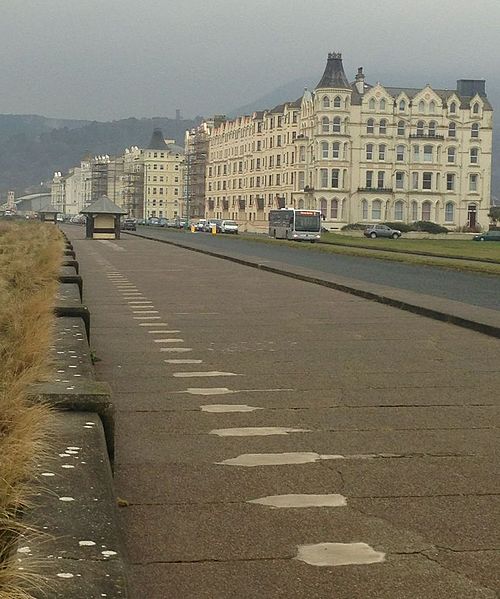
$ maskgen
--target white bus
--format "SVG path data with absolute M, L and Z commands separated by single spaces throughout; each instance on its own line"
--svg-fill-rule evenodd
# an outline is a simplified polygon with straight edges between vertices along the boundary
M 282 208 L 284 209 L 272 210 L 269 213 L 269 236 L 280 239 L 298 240 L 296 241 L 306 240 L 313 243 L 320 239 L 321 231 L 321 212 L 318 210 L 311 210 Z

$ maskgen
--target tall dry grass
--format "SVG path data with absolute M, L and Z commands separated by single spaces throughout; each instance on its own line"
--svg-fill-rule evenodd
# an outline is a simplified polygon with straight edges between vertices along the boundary
M 24 584 L 26 572 L 19 570 L 12 550 L 20 534 L 29 534 L 23 522 L 22 515 L 36 491 L 33 482 L 36 465 L 43 453 L 50 424 L 50 411 L 46 406 L 32 404 L 26 399 L 29 385 L 44 378 L 48 370 L 53 324 L 53 305 L 58 283 L 57 279 L 63 252 L 63 239 L 57 228 L 49 224 L 31 223 L 0 223 L 0 598 L 18 599 L 31 597 Z

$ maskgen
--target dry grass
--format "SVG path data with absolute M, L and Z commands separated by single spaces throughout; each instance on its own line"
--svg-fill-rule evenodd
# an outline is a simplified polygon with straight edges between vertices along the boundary
M 27 390 L 29 385 L 43 378 L 48 369 L 53 322 L 53 307 L 62 255 L 63 241 L 59 231 L 51 225 L 6 223 L 0 226 L 0 598 L 18 599 L 30 597 L 25 588 L 26 573 L 18 570 L 12 548 L 20 534 L 31 534 L 23 525 L 22 514 L 36 492 L 33 481 L 36 465 L 43 453 L 50 422 L 50 411 L 46 406 L 30 404 L 27 400 Z

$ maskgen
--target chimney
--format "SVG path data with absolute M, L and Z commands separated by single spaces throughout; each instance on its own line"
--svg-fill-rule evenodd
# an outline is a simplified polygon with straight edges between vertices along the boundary
M 364 93 L 365 80 L 365 76 L 363 72 L 363 67 L 359 67 L 355 79 L 355 85 L 357 90 L 360 95 L 363 95 Z

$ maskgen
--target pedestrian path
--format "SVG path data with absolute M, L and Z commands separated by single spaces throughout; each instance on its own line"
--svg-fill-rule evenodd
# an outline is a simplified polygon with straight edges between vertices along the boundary
M 136 238 L 105 244 L 81 240 L 80 230 L 67 227 L 80 257 L 87 302 L 93 315 L 93 349 L 98 357 L 97 375 L 111 384 L 118 413 L 116 448 L 116 494 L 123 500 L 120 514 L 129 553 L 134 596 L 151 599 L 302 598 L 492 598 L 498 596 L 498 532 L 492 524 L 498 516 L 498 398 L 500 341 L 327 289 Z

